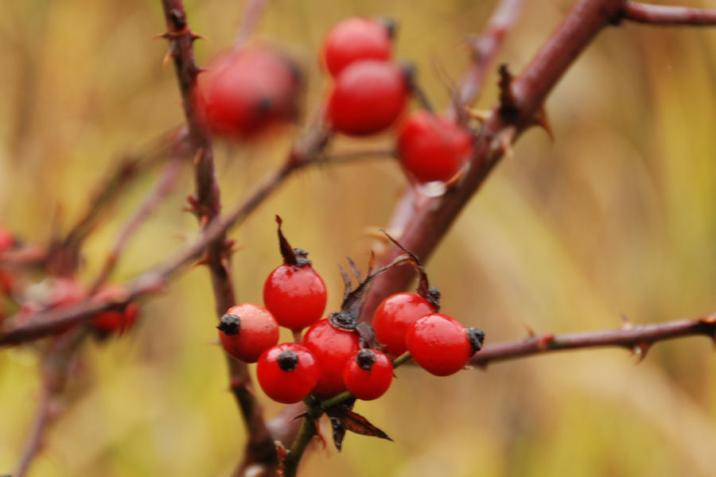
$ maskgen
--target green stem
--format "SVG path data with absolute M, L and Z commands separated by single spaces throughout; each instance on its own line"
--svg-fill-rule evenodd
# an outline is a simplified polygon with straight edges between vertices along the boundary
M 297 436 L 283 463 L 284 477 L 295 477 L 297 472 L 298 466 L 305 450 L 316 432 L 315 416 L 310 408 L 303 419 L 301 427 Z
M 295 477 L 299 463 L 307 446 L 317 431 L 316 426 L 317 419 L 328 409 L 349 400 L 354 397 L 350 392 L 346 391 L 318 403 L 315 399 L 310 397 L 305 400 L 307 408 L 299 433 L 294 441 L 292 446 L 284 460 L 284 477 Z M 397 368 L 409 361 L 411 358 L 410 352 L 406 352 L 393 360 L 393 367 Z

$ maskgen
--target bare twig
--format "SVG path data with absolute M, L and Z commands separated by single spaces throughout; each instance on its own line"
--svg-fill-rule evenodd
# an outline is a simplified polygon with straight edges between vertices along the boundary
M 100 271 L 90 287 L 90 295 L 94 294 L 109 278 L 129 241 L 137 230 L 152 214 L 161 201 L 170 193 L 175 183 L 180 171 L 183 157 L 177 156 L 166 164 L 160 177 L 134 213 L 128 218 L 118 233 Z
M 32 463 L 43 447 L 46 435 L 60 414 L 60 402 L 77 351 L 83 342 L 87 330 L 77 329 L 57 337 L 43 354 L 41 362 L 41 385 L 40 394 L 32 426 L 16 468 L 15 477 L 24 477 L 29 470 Z
M 716 25 L 716 9 L 702 9 L 677 6 L 670 6 L 654 5 L 630 1 L 625 2 L 622 15 L 624 19 L 634 22 L 659 26 L 712 26 Z
M 526 339 L 512 342 L 500 343 L 486 346 L 473 357 L 472 364 L 484 367 L 491 363 L 527 357 L 560 351 L 584 349 L 602 347 L 621 347 L 636 353 L 639 359 L 643 359 L 650 347 L 658 342 L 690 336 L 704 336 L 716 341 L 716 314 L 706 317 L 690 320 L 679 320 L 656 324 L 625 326 L 619 329 L 558 335 L 549 334 L 531 337 Z
M 161 163 L 168 154 L 172 153 L 180 155 L 186 139 L 186 133 L 182 130 L 174 130 L 164 135 L 150 146 L 148 151 L 126 155 L 121 159 L 116 167 L 100 185 L 97 189 L 94 196 L 88 203 L 87 208 L 80 218 L 64 237 L 51 245 L 48 258 L 50 271 L 57 274 L 70 274 L 77 268 L 79 257 L 79 251 L 83 243 L 99 223 L 105 212 L 137 177 Z
M 268 0 L 247 0 L 247 4 L 245 8 L 241 24 L 234 44 L 235 48 L 240 48 L 246 45 L 249 40 L 256 30 L 260 20 L 268 4 Z

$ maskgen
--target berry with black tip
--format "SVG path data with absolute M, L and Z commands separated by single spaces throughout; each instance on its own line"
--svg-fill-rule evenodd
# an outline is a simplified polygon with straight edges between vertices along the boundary
M 300 71 L 292 60 L 272 49 L 265 47 L 253 47 L 232 50 L 216 57 L 198 77 L 196 101 L 197 110 L 210 132 L 216 135 L 236 139 L 251 139 L 275 127 L 294 120 L 297 115 L 302 82 Z
M 374 328 L 377 339 L 391 355 L 397 356 L 407 351 L 406 336 L 409 327 L 419 319 L 437 311 L 436 307 L 425 298 L 416 292 L 404 292 L 391 295 L 382 301 L 375 311 L 372 323 Z
M 306 251 L 291 247 L 282 232 L 280 218 L 277 216 L 279 240 L 284 263 L 272 271 L 265 281 L 263 290 L 264 304 L 280 325 L 293 330 L 299 330 L 311 325 L 321 318 L 327 302 L 327 290 L 323 280 L 313 267 Z
M 288 404 L 301 401 L 312 392 L 319 378 L 319 368 L 315 358 L 308 348 L 299 344 L 289 343 L 284 343 L 269 349 L 260 356 L 257 366 L 257 376 L 260 386 L 269 397 L 275 401 Z
M 352 393 L 356 398 L 364 400 L 373 400 L 382 396 L 389 388 L 392 382 L 393 376 L 393 366 L 391 360 L 383 353 L 377 350 L 367 349 L 360 349 L 355 355 L 346 365 L 343 374 L 344 382 L 348 391 Z
M 346 364 L 360 348 L 360 341 L 359 334 L 355 331 L 356 320 L 349 321 L 339 317 L 340 314 L 334 314 L 328 319 L 323 319 L 316 322 L 308 329 L 303 338 L 303 343 L 313 354 L 316 358 L 320 369 L 320 376 L 314 392 L 321 397 L 329 397 L 346 390 L 343 378 L 343 372 Z M 334 318 L 335 323 L 330 319 Z
M 277 322 L 268 310 L 253 304 L 242 304 L 230 307 L 222 317 L 218 326 L 220 341 L 225 351 L 230 355 L 242 361 L 250 363 L 256 362 L 263 352 L 277 344 L 279 337 L 279 331 Z
M 475 352 L 481 348 L 484 335 L 476 329 L 466 328 L 458 321 L 447 315 L 439 313 L 434 313 L 419 319 L 409 328 L 406 338 L 407 347 L 414 361 L 430 373 L 439 376 L 445 376 L 453 374 L 464 368 Z

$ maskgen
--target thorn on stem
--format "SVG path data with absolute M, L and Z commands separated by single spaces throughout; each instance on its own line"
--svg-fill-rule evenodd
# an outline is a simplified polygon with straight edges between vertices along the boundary
M 519 113 L 518 107 L 512 89 L 513 76 L 509 70 L 508 65 L 504 63 L 500 65 L 498 72 L 499 74 L 498 86 L 499 90 L 499 114 L 507 121 L 513 121 L 518 117 Z

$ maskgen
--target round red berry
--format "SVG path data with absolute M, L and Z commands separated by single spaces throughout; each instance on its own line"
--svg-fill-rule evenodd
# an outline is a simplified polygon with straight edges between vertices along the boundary
M 199 76 L 197 92 L 197 108 L 207 127 L 212 133 L 227 137 L 245 139 L 255 136 L 277 125 L 291 121 L 296 117 L 301 87 L 301 80 L 299 71 L 295 64 L 286 57 L 268 48 L 242 48 L 224 53 L 213 60 Z
M 93 327 L 98 331 L 102 333 L 122 333 L 128 330 L 135 324 L 139 311 L 137 303 L 133 302 L 129 302 L 119 309 L 113 309 L 102 312 L 96 315 L 91 322 Z M 93 298 L 93 300 L 101 302 L 112 300 L 120 299 L 124 292 L 120 287 L 108 286 L 99 291 Z
M 484 335 L 480 331 L 473 328 L 465 328 L 460 322 L 444 314 L 435 313 L 419 319 L 409 328 L 406 339 L 407 347 L 415 361 L 422 367 L 432 374 L 439 376 L 446 376 L 457 372 L 464 368 L 473 354 L 481 348 Z
M 299 330 L 319 320 L 324 312 L 327 300 L 327 294 L 325 282 L 309 263 L 302 265 L 283 264 L 272 271 L 265 282 L 263 291 L 264 303 L 280 325 L 295 330 Z
M 389 388 L 392 382 L 393 376 L 393 366 L 391 360 L 383 353 L 377 350 L 365 349 L 361 349 L 355 355 L 345 366 L 343 376 L 346 387 L 356 398 L 364 400 L 373 400 L 382 396 Z
M 360 61 L 347 67 L 337 76 L 328 102 L 327 119 L 333 129 L 344 134 L 360 136 L 377 133 L 384 130 L 393 124 L 402 113 L 406 105 L 409 94 L 409 88 L 405 73 L 400 67 L 392 63 L 375 61 Z
M 322 397 L 329 397 L 346 390 L 343 378 L 343 372 L 346 364 L 355 354 L 359 349 L 359 335 L 354 329 L 343 329 L 333 323 L 330 318 L 320 320 L 312 325 L 307 331 L 303 338 L 303 343 L 313 354 L 316 358 L 320 369 L 320 377 L 314 392 Z M 336 323 L 340 320 L 332 320 Z
M 230 355 L 242 361 L 250 363 L 256 362 L 261 354 L 266 350 L 276 345 L 279 338 L 279 331 L 277 323 L 269 311 L 256 305 L 250 304 L 243 304 L 230 307 L 222 317 L 218 326 L 220 340 L 225 351 Z
M 324 41 L 322 54 L 324 63 L 330 74 L 334 77 L 349 65 L 358 61 L 369 60 L 387 61 L 391 58 L 392 42 L 392 37 L 395 25 L 391 20 L 385 21 L 354 17 L 341 21 L 332 28 Z
M 298 344 L 286 343 L 270 348 L 260 356 L 257 366 L 257 376 L 260 386 L 271 399 L 283 403 L 294 403 L 300 401 L 310 394 L 316 385 L 319 377 L 319 368 L 315 358 L 308 348 Z
M 409 327 L 419 319 L 437 311 L 431 303 L 416 292 L 405 292 L 392 295 L 382 301 L 375 312 L 372 324 L 378 341 L 384 345 L 387 351 L 396 357 L 407 350 L 406 341 L 406 335 Z
M 469 158 L 473 143 L 473 137 L 470 131 L 447 118 L 424 111 L 420 111 L 412 114 L 401 126 L 398 137 L 398 152 L 401 163 L 405 171 L 420 182 L 447 181 L 457 174 Z

